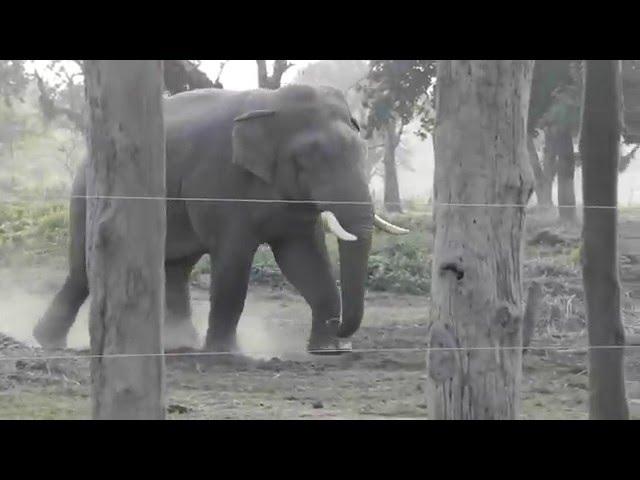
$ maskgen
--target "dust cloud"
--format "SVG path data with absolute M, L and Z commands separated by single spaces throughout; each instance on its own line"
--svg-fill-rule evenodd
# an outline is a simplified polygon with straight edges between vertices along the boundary
M 250 290 L 242 317 L 238 327 L 238 343 L 242 352 L 251 358 L 263 359 L 306 356 L 305 346 L 310 327 L 310 313 L 305 303 L 294 296 L 286 299 L 286 305 L 282 295 L 260 288 Z M 0 273 L 0 332 L 32 347 L 39 346 L 32 335 L 33 328 L 44 313 L 57 291 L 63 283 L 67 271 L 41 268 L 23 269 L 3 269 Z M 67 347 L 76 350 L 86 350 L 90 347 L 89 328 L 90 297 L 82 306 L 67 339 Z M 193 315 L 192 320 L 199 336 L 198 348 L 202 345 L 207 331 L 209 310 L 208 291 L 192 287 L 191 294 Z M 291 319 L 295 319 L 295 328 L 291 326 Z

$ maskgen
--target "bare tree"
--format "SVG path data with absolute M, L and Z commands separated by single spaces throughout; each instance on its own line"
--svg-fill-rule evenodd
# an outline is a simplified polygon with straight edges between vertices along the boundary
M 269 76 L 267 71 L 266 60 L 256 60 L 258 68 L 258 83 L 260 88 L 270 89 L 274 90 L 280 88 L 282 79 L 282 77 L 287 70 L 294 65 L 285 60 L 274 60 L 273 73 Z
M 583 186 L 584 209 L 582 264 L 589 337 L 589 367 L 590 419 L 628 419 L 629 414 L 625 391 L 624 372 L 624 350 L 625 338 L 620 313 L 620 287 L 618 262 L 617 203 L 617 183 L 621 127 L 621 67 L 619 60 L 586 60 L 580 148 L 583 167 Z
M 87 173 L 87 271 L 91 295 L 90 330 L 92 354 L 96 356 L 91 362 L 93 417 L 97 419 L 163 419 L 165 415 L 164 402 L 164 363 L 161 336 L 164 312 L 164 255 L 166 231 L 166 207 L 164 201 L 103 198 L 112 196 L 165 197 L 165 149 L 162 102 L 162 61 L 87 60 L 85 64 L 86 78 L 86 94 L 90 108 L 90 153 Z
M 521 261 L 525 207 L 533 191 L 533 176 L 527 154 L 527 119 L 533 62 L 512 60 L 490 61 L 439 61 L 438 70 L 435 142 L 434 213 L 436 227 L 432 268 L 432 298 L 427 341 L 427 401 L 431 419 L 514 419 L 518 415 L 522 354 L 523 296 L 521 280 Z

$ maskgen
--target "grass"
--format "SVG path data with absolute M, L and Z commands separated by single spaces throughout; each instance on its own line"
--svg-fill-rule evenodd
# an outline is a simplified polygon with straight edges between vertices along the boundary
M 66 259 L 69 227 L 69 216 L 67 203 L 57 202 L 56 203 L 40 204 L 6 203 L 0 204 L 0 266 L 30 266 L 48 263 L 55 259 Z

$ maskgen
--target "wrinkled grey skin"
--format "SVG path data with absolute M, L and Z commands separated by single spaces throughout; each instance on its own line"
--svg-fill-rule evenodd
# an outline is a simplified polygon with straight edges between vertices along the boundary
M 239 92 L 211 89 L 188 92 L 165 99 L 164 110 L 166 131 L 167 197 L 186 199 L 167 202 L 166 275 L 166 338 L 178 332 L 192 344 L 198 337 L 191 323 L 188 278 L 193 267 L 203 254 L 210 254 L 212 266 L 211 305 L 205 349 L 215 351 L 232 351 L 236 349 L 236 328 L 244 306 L 254 253 L 260 244 L 268 243 L 282 272 L 308 302 L 312 312 L 312 330 L 308 348 L 312 350 L 334 349 L 339 338 L 351 337 L 359 328 L 363 314 L 364 290 L 373 224 L 372 205 L 338 205 L 321 203 L 325 201 L 372 202 L 362 168 L 366 149 L 342 94 L 335 89 L 294 85 L 275 90 L 258 90 Z M 33 333 L 42 346 L 59 347 L 66 345 L 66 337 L 80 307 L 89 294 L 85 264 L 85 200 L 71 199 L 70 272 L 64 284 Z M 344 228 L 359 238 L 356 242 L 339 241 L 341 293 L 332 274 L 319 215 L 321 209 L 333 212 Z M 304 204 L 193 201 L 189 198 L 296 200 L 312 200 L 320 203 Z M 85 176 L 82 168 L 73 185 L 73 195 L 86 195 Z

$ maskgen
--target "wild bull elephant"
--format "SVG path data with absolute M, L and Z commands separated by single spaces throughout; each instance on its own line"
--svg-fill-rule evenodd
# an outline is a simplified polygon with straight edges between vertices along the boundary
M 212 265 L 209 324 L 204 348 L 215 352 L 236 350 L 236 328 L 244 306 L 253 258 L 259 244 L 269 244 L 281 271 L 306 300 L 312 311 L 311 335 L 307 347 L 310 352 L 320 353 L 340 349 L 339 344 L 358 330 L 363 316 L 367 262 L 374 225 L 395 234 L 405 232 L 375 215 L 363 170 L 366 148 L 343 95 L 333 88 L 296 85 L 274 90 L 233 91 L 210 89 L 187 92 L 165 99 L 167 223 L 166 252 L 166 331 L 181 333 L 192 345 L 198 337 L 191 320 L 188 280 L 193 267 L 204 254 L 210 255 Z M 34 337 L 45 347 L 62 347 L 79 309 L 89 294 L 85 258 L 86 179 L 83 167 L 75 177 L 70 205 L 70 268 L 65 283 L 34 330 Z M 325 229 L 339 237 L 340 270 L 340 292 L 332 273 L 324 238 Z

